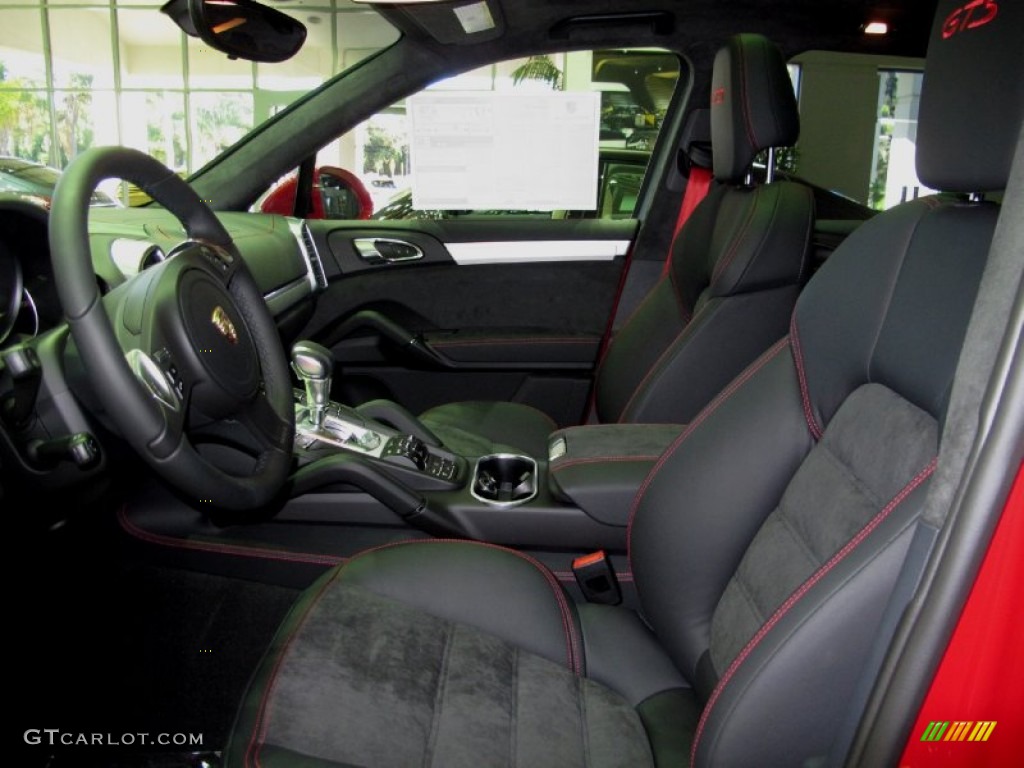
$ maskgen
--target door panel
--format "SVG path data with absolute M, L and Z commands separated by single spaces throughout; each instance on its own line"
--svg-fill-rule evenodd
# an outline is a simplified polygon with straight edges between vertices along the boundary
M 473 399 L 494 399 L 524 402 L 539 407 L 562 424 L 582 419 L 591 377 L 637 224 L 634 220 L 430 221 L 398 222 L 310 222 L 330 281 L 302 335 L 330 346 L 338 359 L 335 396 L 351 404 L 382 396 L 396 400 L 416 412 L 444 402 Z M 370 240 L 397 244 L 396 255 L 418 254 L 416 258 L 392 260 L 365 257 L 356 244 Z

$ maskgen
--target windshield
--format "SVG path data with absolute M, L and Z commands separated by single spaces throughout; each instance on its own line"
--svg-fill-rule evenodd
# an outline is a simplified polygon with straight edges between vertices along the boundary
M 0 155 L 62 169 L 78 154 L 91 146 L 118 144 L 133 147 L 153 156 L 183 176 L 193 173 L 264 121 L 313 88 L 397 40 L 399 32 L 371 8 L 344 0 L 294 0 L 282 8 L 306 25 L 309 34 L 304 48 L 292 59 L 282 64 L 260 64 L 230 59 L 185 34 L 158 10 L 165 0 L 79 0 L 57 3 L 40 0 L 0 0 Z M 107 189 L 122 198 L 132 197 L 131 191 L 116 188 Z

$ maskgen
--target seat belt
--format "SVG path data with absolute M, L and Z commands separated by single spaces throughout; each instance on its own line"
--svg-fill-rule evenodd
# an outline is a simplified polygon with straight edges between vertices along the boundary
M 689 177 L 668 252 L 666 256 L 662 273 L 663 277 L 668 275 L 675 243 L 679 233 L 693 212 L 708 193 L 712 179 L 712 173 L 710 169 L 694 165 L 690 169 Z

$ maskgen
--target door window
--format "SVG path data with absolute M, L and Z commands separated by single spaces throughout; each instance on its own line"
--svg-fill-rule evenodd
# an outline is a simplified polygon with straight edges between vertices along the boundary
M 374 202 L 374 219 L 526 218 L 631 218 L 650 156 L 664 121 L 681 72 L 678 56 L 662 50 L 624 50 L 618 49 L 545 54 L 496 63 L 437 82 L 416 95 L 378 113 L 318 152 L 317 165 L 346 168 L 359 176 Z

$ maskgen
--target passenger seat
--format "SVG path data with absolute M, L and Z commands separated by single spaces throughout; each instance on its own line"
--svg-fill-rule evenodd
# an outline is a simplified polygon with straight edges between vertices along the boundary
M 594 420 L 601 423 L 684 423 L 690 420 L 712 397 L 770 345 L 786 334 L 790 315 L 805 277 L 814 216 L 812 192 L 806 185 L 783 181 L 755 185 L 750 178 L 753 161 L 762 150 L 794 144 L 799 132 L 799 119 L 792 85 L 780 49 L 760 35 L 746 34 L 734 37 L 715 57 L 711 93 L 711 134 L 715 183 L 676 236 L 666 273 L 612 340 L 595 374 Z M 558 426 L 543 412 L 521 403 L 472 401 L 446 404 L 427 411 L 420 418 L 450 449 L 465 455 L 480 455 L 511 448 L 536 456 L 546 456 L 548 435 Z

